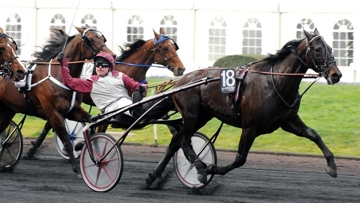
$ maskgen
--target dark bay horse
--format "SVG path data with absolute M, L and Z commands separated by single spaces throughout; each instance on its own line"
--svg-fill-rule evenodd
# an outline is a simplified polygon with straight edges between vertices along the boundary
M 338 83 L 342 75 L 338 68 L 330 47 L 315 28 L 314 35 L 304 31 L 306 38 L 302 40 L 294 40 L 287 43 L 274 55 L 270 55 L 261 61 L 255 62 L 241 71 L 245 76 L 239 81 L 240 75 L 235 78 L 242 84 L 237 92 L 239 97 L 231 103 L 228 99 L 230 95 L 221 92 L 220 81 L 211 82 L 173 95 L 173 102 L 183 118 L 183 127 L 177 135 L 173 137 L 164 156 L 147 179 L 147 183 L 151 184 L 164 170 L 166 165 L 177 150 L 181 147 L 188 161 L 196 167 L 199 181 L 205 185 L 207 181 L 207 174 L 219 174 L 224 175 L 233 169 L 244 165 L 251 147 L 256 137 L 263 134 L 269 134 L 280 128 L 286 131 L 313 141 L 323 153 L 327 163 L 327 173 L 332 177 L 337 177 L 337 169 L 333 154 L 325 144 L 319 134 L 303 122 L 298 114 L 300 103 L 299 85 L 309 68 L 318 73 L 320 77 L 324 77 L 329 85 Z M 223 167 L 215 165 L 207 165 L 200 160 L 192 148 L 191 143 L 191 136 L 214 117 L 225 123 L 242 129 L 238 147 L 238 153 L 233 163 Z M 194 71 L 185 75 L 177 81 L 175 88 L 206 77 L 217 78 L 223 69 L 217 68 L 208 68 Z
M 125 73 L 130 77 L 139 82 L 146 82 L 146 74 L 150 67 L 152 67 L 154 63 L 160 68 L 166 68 L 171 71 L 172 71 L 174 76 L 182 76 L 185 70 L 185 68 L 177 53 L 178 47 L 177 43 L 166 35 L 164 29 L 160 28 L 159 33 L 158 33 L 153 30 L 154 38 L 145 41 L 140 39 L 132 43 L 125 43 L 124 46 L 120 46 L 121 55 L 117 56 L 115 62 L 116 60 L 115 70 Z M 49 122 L 47 122 L 39 137 L 32 143 L 33 146 L 27 152 L 28 157 L 32 157 L 35 153 L 38 147 L 40 147 L 46 136 L 51 129 L 52 128 Z M 93 102 L 89 94 L 83 94 L 83 103 L 94 106 Z M 99 127 L 98 131 L 105 132 L 107 128 L 107 124 Z M 133 93 L 129 92 L 129 96 Z
M 64 118 L 82 122 L 89 122 L 91 115 L 80 106 L 83 96 L 70 90 L 61 83 L 60 66 L 58 62 L 51 62 L 65 46 L 64 52 L 69 62 L 69 66 L 70 72 L 73 77 L 80 77 L 80 76 L 85 59 L 92 59 L 95 55 L 101 51 L 109 52 L 115 56 L 111 50 L 105 44 L 106 40 L 104 36 L 98 31 L 87 26 L 85 27 L 75 27 L 79 33 L 73 36 L 69 36 L 61 30 L 51 29 L 50 39 L 41 51 L 33 53 L 36 58 L 28 68 L 28 72 L 26 76 L 26 83 L 22 86 L 15 87 L 14 83 L 9 81 L 5 78 L 0 78 L 0 133 L 6 128 L 16 113 L 20 113 L 45 119 L 47 119 L 49 124 L 59 136 L 64 145 L 66 150 L 70 156 L 70 160 L 74 172 L 78 173 L 80 172 L 78 164 L 74 158 L 72 145 L 70 141 L 70 137 L 64 125 Z M 17 70 L 12 63 L 13 73 Z
M 6 79 L 9 80 L 18 81 L 24 79 L 25 75 L 27 71 L 25 67 L 21 62 L 16 52 L 18 47 L 17 46 L 16 42 L 10 37 L 5 34 L 3 29 L 0 26 L 0 68 L 1 76 L 5 77 L 8 76 Z

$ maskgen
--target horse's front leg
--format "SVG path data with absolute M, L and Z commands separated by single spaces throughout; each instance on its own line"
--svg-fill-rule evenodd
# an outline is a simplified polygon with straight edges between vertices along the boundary
M 326 172 L 332 177 L 336 178 L 337 176 L 337 168 L 335 162 L 333 153 L 330 150 L 325 144 L 322 139 L 320 135 L 314 130 L 305 125 L 304 123 L 298 115 L 297 114 L 294 118 L 290 119 L 289 119 L 281 126 L 284 131 L 290 132 L 298 136 L 307 138 L 317 144 L 317 145 L 324 155 L 326 159 L 327 163 L 327 167 Z
M 67 152 L 69 156 L 69 160 L 72 165 L 72 168 L 75 173 L 80 174 L 80 168 L 77 162 L 76 161 L 73 151 L 73 147 L 71 142 L 70 140 L 70 136 L 65 127 L 64 119 L 60 113 L 53 113 L 53 117 L 52 115 L 49 120 L 51 123 L 55 132 L 56 132 L 59 138 L 62 142 L 66 151 Z
M 209 165 L 207 168 L 207 173 L 212 174 L 217 174 L 224 175 L 235 168 L 237 168 L 243 166 L 246 162 L 246 158 L 247 160 L 248 153 L 254 141 L 258 134 L 255 132 L 257 132 L 255 128 L 245 128 L 247 129 L 242 129 L 242 132 L 241 137 L 239 141 L 238 147 L 238 151 L 235 159 L 232 163 L 226 166 Z
M 41 145 L 46 137 L 48 133 L 52 128 L 51 124 L 48 120 L 45 124 L 45 125 L 39 136 L 36 140 L 31 142 L 32 146 L 32 147 L 28 149 L 27 153 L 26 153 L 28 158 L 31 159 L 33 157 L 37 150 Z

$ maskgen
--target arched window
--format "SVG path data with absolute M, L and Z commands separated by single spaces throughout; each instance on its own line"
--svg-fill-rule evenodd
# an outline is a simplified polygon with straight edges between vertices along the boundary
M 55 14 L 53 18 L 51 20 L 50 28 L 60 29 L 64 31 L 67 31 L 64 29 L 66 29 L 65 25 L 66 21 L 62 14 Z
M 136 41 L 138 39 L 144 39 L 144 33 L 143 20 L 141 16 L 139 15 L 134 15 L 128 20 L 127 31 L 127 43 L 132 43 Z
M 172 15 L 167 15 L 161 20 L 160 27 L 162 27 L 165 31 L 166 34 L 176 42 L 177 40 L 177 22 Z
M 90 14 L 86 14 L 81 20 L 81 23 L 83 26 L 88 25 L 92 28 L 96 30 L 97 28 L 97 21 L 94 16 L 95 15 Z
M 12 37 L 17 44 L 18 45 L 18 49 L 17 54 L 20 55 L 21 55 L 21 48 L 22 40 L 21 42 L 22 36 L 22 32 L 21 34 L 22 29 L 21 24 L 21 19 L 19 15 L 15 13 L 13 14 L 11 14 L 6 20 L 6 27 L 5 29 L 8 36 Z
M 350 21 L 346 19 L 342 19 L 337 22 L 334 26 L 333 37 L 333 53 L 336 60 L 338 66 L 351 66 L 349 65 L 353 62 L 354 40 L 354 35 L 353 29 L 354 29 Z
M 226 55 L 226 32 L 227 26 L 225 20 L 221 17 L 215 17 L 211 22 L 209 29 L 209 39 L 208 48 L 209 46 L 208 55 L 208 60 L 211 61 L 215 61 L 220 58 Z
M 243 37 L 242 50 L 242 54 L 261 54 L 262 48 L 262 32 L 261 25 L 257 18 L 249 18 L 247 22 L 245 24 L 243 30 Z
M 310 33 L 313 33 L 313 31 L 315 28 L 315 26 L 312 20 L 307 18 L 303 18 L 300 23 L 297 24 L 296 31 L 296 39 L 299 40 L 304 39 L 305 37 L 303 30 L 304 30 Z

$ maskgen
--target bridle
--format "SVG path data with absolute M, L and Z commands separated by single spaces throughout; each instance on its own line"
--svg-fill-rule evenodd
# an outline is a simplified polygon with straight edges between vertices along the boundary
M 5 61 L 4 63 L 0 64 L 0 69 L 3 69 L 3 73 L 2 76 L 4 77 L 8 75 L 8 76 L 12 77 L 13 73 L 12 68 L 12 64 L 13 60 L 19 58 L 17 55 L 14 56 L 14 52 L 16 54 L 16 50 L 18 50 L 18 48 L 16 42 L 12 39 L 14 38 L 10 37 L 3 33 L 0 33 L 0 39 L 3 38 L 5 39 L 8 45 L 11 49 L 11 55 L 10 59 Z M 13 47 L 12 44 L 16 45 L 15 46 L 15 51 L 13 51 Z M 11 41 L 9 40 L 10 38 L 11 40 Z
M 138 67 L 143 67 L 148 68 L 154 66 L 161 68 L 165 66 L 160 65 L 154 65 L 149 61 L 154 61 L 155 64 L 157 64 L 159 63 L 155 61 L 155 55 L 157 51 L 159 51 L 161 55 L 166 62 L 166 66 L 165 67 L 169 70 L 173 72 L 174 68 L 170 65 L 170 60 L 173 58 L 179 56 L 176 54 L 174 55 L 169 58 L 166 57 L 163 51 L 159 46 L 159 45 L 167 40 L 170 40 L 175 47 L 176 51 L 180 48 L 178 47 L 177 43 L 174 40 L 170 38 L 166 35 L 164 34 L 160 34 L 160 37 L 157 41 L 154 37 L 153 42 L 154 48 L 150 49 L 151 50 L 143 49 L 144 52 L 152 52 L 152 54 L 148 61 L 147 60 L 146 64 L 138 64 L 126 63 L 118 61 L 114 62 L 117 64 L 121 64 Z
M 106 46 L 106 41 L 107 41 L 104 35 L 100 32 L 96 30 L 91 28 L 88 28 L 83 32 L 82 37 L 82 44 L 83 48 L 85 46 L 89 48 L 92 53 L 92 58 L 96 56 L 99 52 L 101 52 L 104 46 Z M 95 49 L 93 48 L 92 44 L 92 40 L 87 37 L 86 34 L 88 31 L 92 31 L 96 32 L 97 37 L 104 37 L 104 43 L 101 44 L 99 48 Z
M 174 44 L 176 52 L 179 48 L 176 42 L 172 39 L 167 36 L 168 35 L 161 34 L 159 39 L 157 41 L 154 37 L 153 42 L 155 46 L 154 55 L 155 57 L 156 50 L 159 50 L 159 51 L 163 58 L 166 62 L 167 65 L 165 66 L 171 71 L 175 70 L 174 69 L 170 64 L 170 60 L 173 58 L 179 56 L 176 54 L 174 55 L 169 58 L 166 57 L 162 49 L 160 49 L 159 44 L 160 44 L 166 41 L 167 40 L 169 40 Z
M 306 55 L 311 59 L 313 66 L 313 67 L 308 66 L 300 57 L 296 52 L 296 51 L 295 47 L 291 46 L 288 47 L 295 55 L 300 62 L 306 67 L 312 69 L 319 74 L 319 77 L 325 77 L 328 75 L 330 68 L 332 64 L 336 63 L 334 56 L 330 53 L 328 51 L 328 46 L 321 35 L 316 35 L 316 36 L 312 38 L 308 43 L 307 41 L 306 50 Z M 316 57 L 314 53 L 312 53 L 311 47 L 310 45 L 317 39 L 319 39 L 323 43 L 325 51 L 325 57 Z M 325 59 L 322 64 L 321 59 Z

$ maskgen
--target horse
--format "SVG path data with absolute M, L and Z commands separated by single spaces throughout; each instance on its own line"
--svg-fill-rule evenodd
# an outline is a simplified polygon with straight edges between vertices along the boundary
M 6 128 L 16 113 L 21 113 L 26 115 L 35 116 L 43 119 L 47 119 L 49 124 L 58 135 L 70 157 L 70 161 L 73 171 L 78 174 L 80 173 L 79 166 L 74 157 L 72 145 L 70 141 L 70 136 L 65 128 L 64 119 L 65 118 L 81 122 L 90 122 L 91 115 L 80 106 L 82 99 L 82 95 L 72 91 L 61 83 L 60 63 L 51 61 L 57 56 L 59 52 L 63 51 L 69 62 L 69 66 L 70 72 L 73 77 L 80 77 L 83 65 L 86 59 L 91 59 L 98 53 L 102 51 L 108 52 L 115 57 L 115 55 L 105 44 L 106 40 L 105 36 L 100 32 L 87 25 L 83 27 L 78 27 L 74 26 L 78 32 L 75 36 L 69 36 L 61 30 L 51 29 L 50 39 L 40 52 L 38 51 L 33 54 L 36 58 L 29 66 L 25 79 L 14 83 L 9 81 L 5 78 L 0 79 L 0 133 Z M 20 68 L 12 64 L 12 71 L 15 72 Z
M 185 85 L 203 78 L 218 78 L 218 80 L 183 91 L 172 96 L 173 101 L 183 120 L 183 127 L 172 139 L 162 159 L 148 176 L 146 181 L 149 186 L 161 175 L 170 159 L 178 149 L 182 148 L 187 159 L 197 169 L 197 179 L 206 186 L 208 174 L 217 174 L 224 175 L 235 168 L 241 167 L 245 164 L 249 151 L 256 137 L 263 134 L 269 134 L 280 128 L 297 136 L 307 138 L 316 144 L 322 152 L 327 162 L 326 172 L 332 177 L 337 178 L 337 169 L 333 154 L 323 141 L 320 135 L 313 129 L 307 126 L 298 115 L 302 95 L 298 94 L 299 86 L 308 69 L 315 70 L 317 78 L 324 77 L 330 86 L 339 82 L 342 74 L 338 68 L 330 46 L 324 40 L 316 28 L 313 35 L 303 29 L 306 38 L 299 40 L 293 40 L 286 43 L 281 49 L 265 58 L 240 68 L 234 69 L 236 75 L 234 79 L 237 83 L 234 93 L 222 93 L 220 86 L 221 82 L 221 73 L 226 73 L 224 68 L 206 68 L 196 70 L 185 75 L 177 81 L 174 88 Z M 191 145 L 191 136 L 213 118 L 217 118 L 222 122 L 242 129 L 235 160 L 227 166 L 219 166 L 215 164 L 207 165 L 201 161 L 194 151 Z
M 0 71 L 2 71 L 2 76 L 4 77 L 8 76 L 7 80 L 19 81 L 23 79 L 24 79 L 25 76 L 27 72 L 27 70 L 21 61 L 20 61 L 18 56 L 16 52 L 18 48 L 16 43 L 12 38 L 5 34 L 3 29 L 0 26 Z
M 165 67 L 172 72 L 174 76 L 182 76 L 185 70 L 185 68 L 177 53 L 179 47 L 175 41 L 167 36 L 163 28 L 160 28 L 158 33 L 153 30 L 154 38 L 144 41 L 146 40 L 139 39 L 132 43 L 124 43 L 123 46 L 119 46 L 121 54 L 115 58 L 115 70 L 126 74 L 130 77 L 139 82 L 144 83 L 146 82 L 146 74 L 149 68 L 155 65 L 156 67 L 161 68 Z M 35 141 L 32 142 L 32 147 L 28 150 L 27 155 L 28 157 L 32 157 L 35 153 L 38 147 L 40 147 L 46 136 L 52 128 L 49 122 L 47 122 L 40 134 Z M 83 94 L 83 103 L 93 106 L 95 106 L 89 94 Z M 98 132 L 105 132 L 108 126 L 109 125 L 103 125 L 98 128 Z M 133 93 L 129 92 L 129 96 Z

